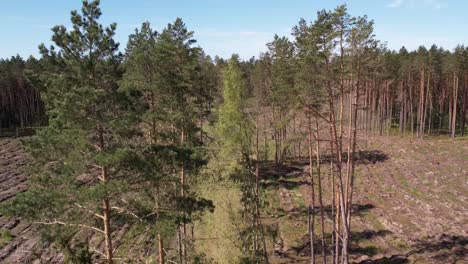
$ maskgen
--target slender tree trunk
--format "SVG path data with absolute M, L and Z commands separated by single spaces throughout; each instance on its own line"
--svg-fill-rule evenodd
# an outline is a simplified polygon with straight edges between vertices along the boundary
M 311 114 L 309 109 L 307 113 L 308 117 L 308 136 L 309 158 L 309 172 L 311 184 L 310 183 L 311 191 L 311 204 L 309 207 L 309 219 L 309 225 L 310 245 L 310 250 L 311 264 L 315 264 L 316 259 L 315 261 L 314 239 L 315 209 L 315 192 L 314 188 L 313 167 L 313 160 L 312 133 Z
M 338 249 L 339 251 L 338 243 L 338 239 L 336 235 L 337 233 L 335 219 L 335 207 L 337 204 L 335 199 L 336 195 L 335 186 L 334 167 L 333 162 L 333 158 L 332 154 L 334 153 L 333 147 L 334 148 L 332 141 L 330 139 L 330 172 L 329 176 L 331 186 L 329 187 L 332 191 L 331 198 L 332 201 L 331 210 L 332 230 L 331 235 L 331 249 L 332 263 L 334 264 L 338 264 L 337 259 L 335 259 L 335 256 L 338 255 Z M 330 135 L 332 134 L 331 131 L 331 124 L 330 127 Z
M 414 107 L 413 102 L 414 104 L 413 93 L 413 81 L 412 76 L 410 73 L 409 82 L 410 86 L 409 90 L 410 100 L 410 116 L 411 134 L 413 138 L 414 136 Z
M 258 248 L 259 234 L 260 226 L 259 222 L 260 218 L 259 201 L 259 142 L 258 121 L 258 117 L 256 117 L 255 122 L 255 198 L 254 196 L 255 202 L 255 209 L 254 224 L 255 228 L 254 247 L 254 251 L 258 253 Z
M 182 244 L 181 230 L 180 225 L 177 229 L 177 239 L 178 251 L 179 263 L 181 264 L 185 263 L 183 262 L 184 260 Z
M 425 71 L 424 66 L 421 66 L 420 87 L 419 105 L 418 108 L 418 121 L 417 126 L 418 124 L 417 134 L 418 138 L 423 138 L 424 128 L 423 120 L 424 106 L 425 84 Z
M 462 103 L 461 122 L 461 136 L 464 136 L 465 130 L 466 117 L 468 104 L 468 71 L 464 76 L 464 86 L 462 92 Z
M 112 236 L 112 231 L 110 225 L 110 218 L 111 218 L 109 201 L 108 197 L 103 200 L 103 219 L 104 225 L 105 245 L 105 252 L 108 264 L 112 264 L 114 263 L 113 258 L 113 252 L 112 239 L 111 234 Z M 103 174 L 105 174 L 105 170 L 103 170 Z
M 264 161 L 267 161 L 268 159 L 268 144 L 267 139 L 266 122 L 266 118 L 264 113 L 262 113 L 263 121 L 263 133 L 264 143 Z
M 199 124 L 200 128 L 200 142 L 203 143 L 203 116 L 202 112 L 203 110 L 203 106 L 200 106 Z
M 352 134 L 350 134 L 351 139 L 352 147 L 349 159 L 351 163 L 350 181 L 348 197 L 348 210 L 347 214 L 348 230 L 351 230 L 351 224 L 352 202 L 354 186 L 355 166 L 355 158 L 357 139 L 357 116 L 360 97 L 361 71 L 361 65 L 358 61 L 357 72 L 357 79 L 355 92 L 356 94 L 354 103 L 354 107 L 352 116 Z
M 454 88 L 453 105 L 452 124 L 451 135 L 452 139 L 455 138 L 456 130 L 456 120 L 457 110 L 458 92 L 458 85 L 459 79 L 455 72 L 454 73 L 454 84 L 453 82 Z
M 315 119 L 316 131 L 315 137 L 316 143 L 316 156 L 317 170 L 318 184 L 319 200 L 320 210 L 321 224 L 321 228 L 322 256 L 322 264 L 326 264 L 327 254 L 325 243 L 325 233 L 324 210 L 322 194 L 321 168 L 320 153 L 320 147 L 319 126 L 318 121 L 319 120 Z
M 344 191 L 342 173 L 342 161 L 343 163 L 342 154 L 342 138 L 338 135 L 336 125 L 337 124 L 335 110 L 334 112 L 335 102 L 335 97 L 334 93 L 333 88 L 330 81 L 327 81 L 327 87 L 329 95 L 329 113 L 331 129 L 331 141 L 333 142 L 336 153 L 337 160 L 336 167 L 338 185 L 338 189 L 337 194 L 340 198 L 336 200 L 340 205 L 340 210 L 342 215 L 345 215 L 345 209 L 344 204 L 345 200 L 343 194 L 344 196 Z M 346 227 L 347 227 L 346 218 L 343 218 L 343 232 L 342 236 L 343 245 L 342 249 L 343 255 L 346 255 L 345 259 L 347 260 L 347 242 L 349 233 Z M 329 61 L 326 57 L 326 68 L 328 74 L 329 72 Z M 339 231 L 336 237 L 339 238 Z M 336 225 L 339 226 L 339 220 Z M 336 214 L 339 215 L 339 213 Z
M 354 122 L 353 119 L 353 114 L 352 89 L 349 94 L 349 101 L 348 126 L 348 138 L 347 157 L 346 155 L 347 160 L 346 169 L 345 188 L 345 192 L 344 196 L 346 199 L 345 207 L 347 212 L 349 206 L 351 205 L 348 204 L 348 199 L 350 186 L 351 166 L 351 160 L 352 142 L 353 138 L 352 137 L 352 126 Z
M 400 81 L 400 107 L 399 124 L 399 129 L 400 133 L 403 133 L 404 131 L 404 112 L 405 114 L 404 102 L 403 85 L 403 81 Z
M 263 255 L 265 263 L 268 264 L 269 262 L 267 250 L 266 246 L 265 237 L 263 230 L 263 226 L 261 222 L 260 203 L 259 185 L 260 177 L 259 173 L 260 167 L 259 138 L 259 130 L 258 117 L 256 117 L 256 131 L 255 150 L 256 154 L 255 173 L 255 195 L 256 205 L 255 203 L 256 209 L 256 227 L 257 225 L 256 235 L 261 230 L 263 245 Z M 258 238 L 256 238 L 257 240 L 258 242 Z
M 113 257 L 112 235 L 111 222 L 111 216 L 109 198 L 105 197 L 102 202 L 103 217 L 102 217 L 104 229 L 105 245 L 105 253 L 108 264 L 114 264 Z M 98 129 L 99 146 L 102 152 L 105 148 L 103 127 L 99 124 Z M 101 182 L 105 184 L 109 179 L 108 168 L 104 166 L 101 170 L 101 174 L 100 178 Z
M 184 263 L 186 263 L 187 253 L 187 247 L 186 243 L 187 235 L 187 229 L 186 227 L 185 218 L 183 222 L 180 227 L 181 231 L 181 246 L 183 258 Z M 180 189 L 180 193 L 181 197 L 185 197 L 185 188 L 186 180 L 185 169 L 185 165 L 183 161 L 180 173 L 180 185 L 181 185 Z M 185 128 L 182 128 L 181 133 L 181 145 L 184 145 L 185 139 Z M 182 212 L 184 216 L 184 219 L 185 217 L 185 212 Z
M 278 166 L 279 162 L 279 160 L 278 141 L 278 130 L 276 126 L 277 122 L 275 112 L 274 106 L 273 108 L 273 118 L 274 132 L 275 150 L 275 162 Z
M 160 264 L 164 264 L 165 262 L 165 258 L 163 240 L 161 237 L 161 236 L 158 232 L 157 236 L 158 244 L 159 262 Z
M 293 145 L 293 157 L 297 162 L 298 160 L 297 149 L 296 145 L 297 146 L 296 140 L 294 140 Z M 293 118 L 293 137 L 296 137 L 296 116 L 294 113 Z
M 424 111 L 422 121 L 422 135 L 424 135 L 425 131 L 427 114 L 429 102 L 430 90 L 430 72 L 428 72 L 427 81 L 426 93 L 425 98 Z

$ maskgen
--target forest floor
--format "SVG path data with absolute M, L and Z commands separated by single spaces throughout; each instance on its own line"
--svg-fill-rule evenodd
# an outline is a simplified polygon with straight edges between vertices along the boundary
M 39 241 L 33 230 L 33 226 L 17 218 L 8 218 L 0 215 L 0 263 L 30 263 L 39 256 L 48 263 L 58 263 L 63 262 L 63 256 L 60 254 L 55 254 L 48 251 L 39 246 Z M 0 139 L 0 202 L 3 202 L 13 197 L 18 193 L 23 192 L 27 190 L 27 174 L 25 170 L 26 162 L 25 155 L 17 140 L 9 138 Z M 34 263 L 42 263 L 38 261 Z
M 452 140 L 441 137 L 435 137 L 424 140 L 387 136 L 372 138 L 361 144 L 361 154 L 358 162 L 353 205 L 351 253 L 353 261 L 359 263 L 468 263 L 468 137 Z M 298 162 L 279 167 L 265 163 L 261 174 L 265 192 L 264 198 L 267 202 L 262 212 L 262 221 L 270 229 L 267 245 L 271 263 L 308 263 L 310 244 L 307 233 L 307 208 L 309 203 L 310 189 L 307 162 Z M 232 203 L 240 198 L 230 185 L 223 186 L 217 185 L 218 191 L 206 186 L 207 198 L 217 199 L 216 192 L 222 200 L 215 201 L 216 209 L 213 215 L 207 215 L 202 224 L 196 226 L 196 232 L 205 234 L 205 244 L 198 243 L 198 248 L 204 248 L 207 256 L 222 263 L 229 263 L 238 250 L 228 241 L 235 241 L 235 226 L 228 223 L 231 219 L 227 211 L 234 211 Z M 15 218 L 11 219 L 0 216 L 0 263 L 28 263 L 39 255 L 45 263 L 61 263 L 64 256 L 48 249 L 39 251 L 38 240 L 31 225 Z M 0 139 L 0 203 L 27 189 L 24 153 L 16 139 Z M 330 213 L 331 195 L 326 161 L 322 164 L 323 194 L 326 215 Z M 316 247 L 320 255 L 320 226 L 319 209 L 317 200 L 315 210 Z M 331 220 L 326 216 L 326 240 L 329 245 Z M 231 236 L 227 241 L 220 236 Z
M 351 253 L 353 261 L 359 263 L 468 263 L 468 139 L 452 140 L 440 137 L 423 140 L 388 136 L 372 138 L 362 144 L 358 162 L 353 202 L 352 235 Z M 307 231 L 307 208 L 309 204 L 311 191 L 308 170 L 308 163 L 291 163 L 282 167 L 269 166 L 263 175 L 269 199 L 274 202 L 267 208 L 264 222 L 277 227 L 278 232 L 274 247 L 270 249 L 271 263 L 309 263 L 310 241 Z M 325 214 L 325 240 L 329 246 L 331 233 L 331 220 L 329 216 L 331 208 L 331 190 L 328 173 L 329 163 L 324 162 L 322 166 L 322 179 Z M 317 198 L 315 205 L 315 227 L 316 239 L 314 244 L 317 252 L 321 253 L 320 211 Z M 330 249 L 327 249 L 328 261 L 331 261 Z M 317 263 L 321 263 L 321 256 L 317 255 Z

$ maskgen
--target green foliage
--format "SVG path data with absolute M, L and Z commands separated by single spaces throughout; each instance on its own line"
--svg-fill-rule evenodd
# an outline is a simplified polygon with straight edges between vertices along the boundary
M 293 30 L 294 41 L 275 35 L 260 58 L 242 61 L 235 54 L 228 61 L 216 56 L 213 60 L 197 47 L 194 35 L 179 17 L 157 33 L 147 21 L 130 36 L 124 55 L 119 52 L 119 44 L 114 41 L 116 23 L 104 28 L 99 22 L 101 14 L 98 1 L 83 1 L 83 9 L 71 13 L 72 27 L 58 26 L 53 28 L 53 47 L 40 46 L 41 60 L 24 60 L 18 56 L 0 62 L 0 127 L 47 124 L 44 112 L 48 117 L 48 126 L 38 130 L 36 135 L 23 141 L 32 159 L 30 167 L 29 190 L 6 202 L 0 209 L 0 213 L 37 222 L 44 242 L 54 243 L 70 263 L 91 263 L 96 261 L 87 239 L 75 236 L 83 228 L 96 231 L 103 228 L 103 201 L 110 201 L 112 231 L 126 225 L 130 228 L 119 246 L 119 254 L 126 255 L 135 242 L 147 247 L 158 233 L 166 240 L 172 240 L 182 224 L 201 223 L 203 236 L 215 233 L 224 239 L 219 245 L 230 249 L 230 253 L 220 257 L 219 252 L 203 254 L 210 245 L 186 242 L 189 249 L 188 258 L 191 263 L 206 263 L 237 260 L 241 263 L 262 263 L 260 248 L 254 246 L 254 240 L 265 232 L 276 238 L 279 232 L 295 238 L 302 230 L 284 225 L 289 230 L 271 229 L 256 225 L 257 209 L 269 205 L 264 192 L 255 193 L 255 162 L 260 159 L 253 154 L 255 128 L 264 132 L 264 146 L 259 155 L 269 159 L 271 149 L 287 153 L 290 142 L 303 140 L 303 130 L 290 137 L 291 119 L 304 110 L 327 121 L 338 100 L 350 94 L 363 95 L 364 81 L 368 100 L 392 101 L 388 108 L 401 108 L 404 100 L 414 100 L 421 93 L 413 87 L 422 80 L 420 73 L 425 70 L 433 84 L 426 85 L 431 107 L 428 114 L 442 126 L 448 118 L 446 101 L 453 99 L 451 78 L 460 78 L 460 83 L 467 83 L 468 49 L 459 45 L 452 53 L 436 46 L 410 52 L 403 47 L 399 52 L 391 51 L 374 39 L 372 19 L 350 16 L 345 5 L 339 6 L 334 10 L 320 10 L 312 23 L 302 19 Z M 454 103 L 461 105 L 462 117 L 466 114 L 466 90 Z M 0 244 L 6 244 L 14 238 L 5 228 L 0 234 Z M 219 184 L 229 184 L 228 189 L 216 188 L 206 183 L 208 178 Z M 37 100 L 38 95 L 36 88 L 40 89 L 42 101 L 33 106 L 24 106 L 26 102 Z M 402 99 L 398 94 L 396 83 L 412 98 Z M 381 98 L 383 85 L 388 90 L 385 99 Z M 397 125 L 390 115 L 390 126 Z M 226 191 L 229 201 L 222 200 Z
M 216 125 L 216 132 L 219 144 L 220 154 L 220 159 L 224 163 L 220 166 L 224 167 L 224 172 L 229 173 L 234 172 L 240 168 L 240 162 L 244 155 L 251 155 L 252 125 L 247 115 L 245 106 L 246 86 L 241 74 L 238 58 L 234 57 L 229 60 L 227 67 L 223 73 L 223 81 L 224 85 L 223 96 L 224 101 L 219 110 L 219 119 Z
M 139 108 L 133 103 L 138 95 L 119 89 L 117 82 L 121 75 L 120 64 L 122 57 L 118 50 L 118 43 L 114 42 L 115 23 L 106 28 L 97 23 L 101 13 L 98 1 L 88 2 L 84 0 L 81 12 L 72 11 L 71 18 L 74 27 L 69 31 L 63 26 L 54 26 L 52 39 L 56 45 L 48 49 L 41 45 L 42 62 L 44 70 L 36 80 L 41 89 L 41 94 L 46 104 L 49 121 L 49 126 L 40 129 L 36 136 L 23 140 L 32 158 L 30 169 L 31 176 L 29 190 L 17 196 L 4 205 L 2 211 L 10 215 L 20 216 L 28 220 L 47 224 L 38 226 L 49 229 L 48 234 L 55 234 L 50 240 L 61 241 L 61 250 L 70 251 L 70 239 L 63 240 L 59 231 L 68 227 L 73 234 L 85 225 L 89 229 L 102 229 L 99 216 L 103 214 L 102 201 L 110 199 L 110 207 L 119 209 L 113 210 L 112 228 L 117 228 L 119 224 L 119 216 L 129 221 L 128 212 L 139 215 L 139 209 L 151 210 L 132 206 L 133 197 L 138 197 L 141 187 L 152 182 L 151 172 L 143 154 L 136 143 L 142 138 L 137 126 L 140 121 Z M 87 258 L 86 249 L 72 254 Z
M 283 112 L 294 106 L 294 86 L 294 45 L 285 37 L 280 37 L 276 34 L 273 41 L 267 44 L 267 46 L 271 55 L 272 62 L 271 77 L 272 75 L 271 96 L 271 101 L 273 105 L 279 108 Z
M 231 220 L 235 225 L 235 232 L 237 241 L 235 245 L 241 253 L 238 259 L 241 263 L 261 263 L 263 258 L 258 238 L 261 234 L 261 227 L 256 224 L 257 210 L 258 203 L 255 186 L 254 165 L 252 158 L 252 142 L 253 127 L 251 119 L 248 115 L 245 99 L 247 95 L 247 91 L 244 79 L 242 76 L 241 66 L 236 56 L 233 56 L 229 61 L 223 73 L 224 88 L 223 93 L 223 104 L 220 106 L 218 123 L 216 125 L 216 137 L 219 149 L 217 155 L 222 162 L 220 171 L 225 178 L 223 180 L 230 180 L 239 183 L 240 199 L 241 208 L 231 212 Z
M 192 47 L 196 42 L 193 38 L 193 32 L 189 32 L 179 17 L 173 24 L 169 24 L 159 33 L 151 29 L 149 23 L 145 23 L 130 36 L 125 56 L 124 67 L 126 71 L 120 83 L 122 89 L 132 94 L 140 94 L 135 103 L 142 106 L 141 113 L 141 131 L 145 135 L 141 144 L 141 148 L 147 170 L 152 172 L 153 181 L 150 189 L 146 191 L 146 197 L 160 208 L 172 208 L 168 211 L 164 210 L 154 215 L 155 232 L 175 235 L 178 225 L 187 224 L 200 218 L 207 212 L 213 212 L 214 208 L 212 201 L 199 197 L 187 182 L 193 183 L 197 181 L 199 171 L 206 163 L 206 150 L 202 143 L 203 133 L 197 125 L 197 118 L 204 118 L 211 99 L 209 89 L 214 89 L 209 71 L 212 67 L 211 61 L 202 53 L 201 49 Z M 203 258 L 194 251 L 189 240 L 184 237 L 184 242 L 188 249 L 188 258 L 201 263 Z M 184 179 L 178 177 L 183 169 Z
M 8 229 L 1 229 L 0 238 L 0 248 L 1 248 L 6 245 L 11 241 L 12 241 L 14 237 Z

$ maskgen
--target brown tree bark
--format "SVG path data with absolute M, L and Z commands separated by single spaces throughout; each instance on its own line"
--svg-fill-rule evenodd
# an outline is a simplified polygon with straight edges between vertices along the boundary
M 322 254 L 322 264 L 326 264 L 327 256 L 325 242 L 325 235 L 324 210 L 322 194 L 322 189 L 321 170 L 320 149 L 319 125 L 319 124 L 317 119 L 315 119 L 316 130 L 315 134 L 316 148 L 316 163 L 318 183 L 319 204 L 320 208 L 321 228 L 321 232 Z
M 424 107 L 425 87 L 425 71 L 424 66 L 421 66 L 420 75 L 420 91 L 419 96 L 418 113 L 417 132 L 417 137 L 419 138 L 423 138 L 424 128 L 423 119 Z
M 309 223 L 310 248 L 311 252 L 310 253 L 311 260 L 311 264 L 315 264 L 316 262 L 315 256 L 314 241 L 315 208 L 315 196 L 313 172 L 313 158 L 312 135 L 311 112 L 309 108 L 307 113 L 308 121 L 308 137 L 309 159 L 309 174 L 310 178 L 311 198 L 311 205 L 309 205 L 308 215 Z
M 105 246 L 105 253 L 108 264 L 114 264 L 113 257 L 112 235 L 111 222 L 111 216 L 109 198 L 105 197 L 102 202 L 102 208 L 103 212 L 102 219 L 104 228 Z M 101 151 L 104 151 L 105 147 L 103 126 L 99 125 L 97 131 L 98 131 L 99 145 Z M 106 183 L 109 179 L 108 170 L 106 167 L 102 167 L 101 171 L 100 180 L 102 183 Z
M 158 252 L 159 262 L 160 264 L 164 264 L 165 262 L 165 257 L 164 250 L 163 239 L 162 239 L 160 234 L 158 232 L 157 236 L 158 244 Z
M 452 123 L 451 133 L 451 137 L 452 139 L 455 138 L 456 130 L 456 122 L 457 110 L 458 92 L 458 87 L 459 79 L 456 73 L 454 71 L 454 76 L 453 85 L 454 89 L 453 98 L 453 107 L 452 120 L 451 125 Z

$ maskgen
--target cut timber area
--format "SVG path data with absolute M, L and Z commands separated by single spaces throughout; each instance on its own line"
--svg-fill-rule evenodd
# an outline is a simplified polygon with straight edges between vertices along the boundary
M 467 263 L 468 237 L 468 203 L 467 198 L 468 188 L 468 139 L 451 140 L 443 138 L 434 138 L 426 140 L 392 137 L 373 137 L 361 149 L 357 163 L 356 188 L 354 193 L 350 251 L 354 262 L 359 263 Z M 294 163 L 281 168 L 268 168 L 263 175 L 267 186 L 269 197 L 278 196 L 278 203 L 271 206 L 267 221 L 277 226 L 278 238 L 272 256 L 272 263 L 304 263 L 309 261 L 310 242 L 307 232 L 307 204 L 309 204 L 310 189 L 307 163 Z M 331 196 L 328 172 L 322 171 L 325 209 L 326 241 L 330 240 L 331 220 L 329 216 L 331 209 Z M 316 200 L 315 215 L 315 247 L 320 254 L 320 210 Z M 316 263 L 321 263 L 321 259 L 318 255 Z M 331 261 L 330 252 L 327 259 Z M 326 159 L 322 163 L 326 167 Z
M 47 263 L 63 263 L 63 255 L 59 254 L 50 247 L 46 245 L 39 245 L 39 237 L 34 231 L 34 226 L 17 218 L 7 218 L 0 215 L 0 228 L 1 232 L 0 241 L 0 263 L 42 263 L 38 260 L 34 262 L 34 260 L 39 258 L 43 261 L 47 261 Z M 27 190 L 27 175 L 25 167 L 27 162 L 24 151 L 16 139 L 0 139 L 0 202 L 3 202 L 13 197 L 18 193 L 23 192 Z

